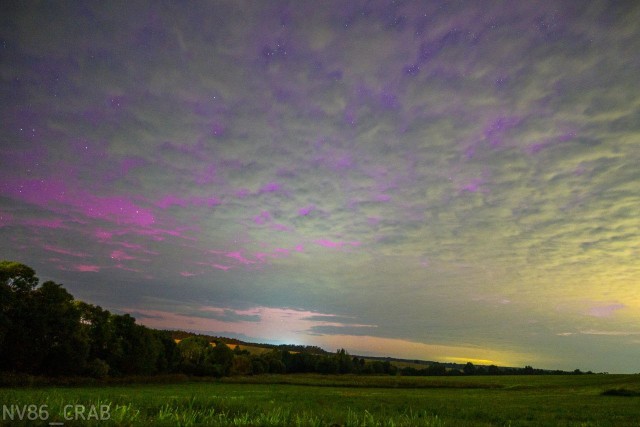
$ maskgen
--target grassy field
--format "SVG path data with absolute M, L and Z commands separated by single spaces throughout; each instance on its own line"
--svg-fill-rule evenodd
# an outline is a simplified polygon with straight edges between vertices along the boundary
M 124 386 L 0 388 L 0 403 L 4 406 L 3 425 L 48 425 L 52 422 L 62 422 L 66 425 L 169 425 L 278 426 L 282 425 L 319 426 L 341 425 L 346 426 L 640 426 L 640 396 L 602 396 L 605 390 L 625 389 L 629 395 L 640 391 L 640 375 L 429 377 L 385 377 L 294 375 L 274 375 L 230 378 L 212 382 L 188 382 L 177 384 L 145 384 Z M 97 420 L 102 406 L 108 408 L 109 420 Z M 23 419 L 31 413 L 32 421 L 19 422 L 19 408 L 26 408 Z M 46 411 L 47 418 L 35 416 L 43 407 Z M 76 405 L 84 412 L 84 418 L 76 413 Z M 13 407 L 13 422 L 8 418 Z

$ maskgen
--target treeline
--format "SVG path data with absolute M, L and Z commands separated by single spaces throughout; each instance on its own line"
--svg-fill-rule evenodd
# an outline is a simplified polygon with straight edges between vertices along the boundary
M 49 280 L 41 284 L 33 269 L 23 264 L 9 261 L 0 261 L 0 372 L 50 376 L 83 376 L 96 378 L 133 376 L 138 375 L 184 374 L 198 376 L 215 376 L 292 373 L 404 375 L 410 376 L 423 375 L 535 374 L 548 372 L 526 367 L 521 370 L 493 367 L 476 367 L 469 362 L 463 369 L 451 369 L 442 364 L 434 363 L 422 369 L 407 367 L 399 368 L 387 360 L 369 360 L 351 356 L 343 349 L 331 354 L 316 346 L 263 346 L 272 349 L 261 354 L 252 354 L 237 345 L 233 351 L 227 344 L 238 344 L 242 341 L 195 335 L 179 331 L 158 331 L 135 323 L 135 319 L 128 314 L 118 315 L 91 304 L 76 300 L 59 284 Z
M 239 346 L 232 350 L 221 341 L 212 346 L 208 339 L 200 336 L 191 336 L 180 341 L 178 347 L 181 357 L 180 371 L 185 374 L 201 376 L 254 375 L 258 374 L 307 373 L 337 374 L 360 373 L 396 374 L 395 367 L 387 362 L 366 362 L 356 357 L 351 357 L 344 349 L 338 350 L 335 354 L 328 353 L 324 355 L 302 352 L 296 353 L 276 348 L 259 355 L 253 354 Z
M 212 342 L 208 337 L 183 335 L 183 339 L 176 340 L 169 331 L 154 330 L 135 323 L 135 319 L 127 314 L 122 315 L 114 314 L 100 307 L 76 300 L 59 284 L 49 280 L 41 284 L 33 269 L 18 262 L 0 261 L 0 372 L 7 372 L 49 376 L 87 376 L 95 378 L 182 373 L 189 375 L 208 376 L 247 375 L 251 374 L 312 372 L 327 373 L 367 373 L 394 374 L 397 370 L 388 362 L 369 362 L 349 356 L 344 349 L 331 354 L 317 347 L 295 346 L 273 346 L 272 350 L 260 355 L 253 355 L 239 347 L 232 351 L 222 338 Z
M 59 284 L 49 280 L 40 285 L 33 269 L 17 262 L 0 261 L 0 371 L 50 376 L 77 375 L 97 377 L 135 375 L 148 375 L 175 372 L 181 362 L 179 350 L 169 334 L 144 327 L 135 323 L 135 319 L 128 315 L 116 315 L 99 307 L 76 300 Z
M 524 368 L 506 367 L 499 367 L 495 365 L 483 366 L 476 366 L 470 361 L 460 369 L 454 368 L 447 368 L 445 364 L 441 364 L 433 361 L 430 366 L 424 368 L 406 367 L 399 369 L 399 374 L 405 376 L 435 376 L 446 375 L 450 376 L 461 375 L 566 375 L 571 374 L 576 375 L 585 373 L 577 369 L 571 372 L 559 370 L 547 370 L 534 368 L 530 366 L 525 366 Z M 585 374 L 593 374 L 590 371 Z

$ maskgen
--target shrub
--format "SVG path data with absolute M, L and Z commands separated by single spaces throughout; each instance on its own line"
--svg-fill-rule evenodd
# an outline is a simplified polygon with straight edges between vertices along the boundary
M 107 362 L 101 359 L 97 358 L 87 364 L 86 369 L 86 375 L 95 378 L 104 378 L 108 375 L 110 368 Z
M 640 396 L 640 392 L 623 388 L 620 388 L 616 389 L 609 389 L 603 392 L 602 395 L 609 396 L 626 396 L 624 397 Z

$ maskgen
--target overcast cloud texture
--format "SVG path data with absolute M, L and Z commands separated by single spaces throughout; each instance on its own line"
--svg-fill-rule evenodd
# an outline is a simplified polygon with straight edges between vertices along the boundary
M 635 1 L 423 1 L 2 2 L 0 17 L 0 258 L 21 261 L 35 268 L 41 278 L 62 282 L 75 297 L 117 312 L 130 312 L 145 325 L 233 336 L 264 342 L 319 345 L 330 351 L 343 346 L 352 354 L 372 354 L 433 360 L 617 372 L 640 372 L 640 47 L 640 6 Z

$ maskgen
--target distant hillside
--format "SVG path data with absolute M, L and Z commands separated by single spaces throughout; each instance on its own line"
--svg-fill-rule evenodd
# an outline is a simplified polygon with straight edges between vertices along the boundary
M 169 333 L 174 340 L 181 340 L 193 336 L 198 336 L 206 338 L 211 342 L 222 342 L 233 348 L 236 346 L 240 346 L 244 349 L 248 350 L 252 353 L 260 353 L 260 351 L 251 351 L 251 349 L 265 349 L 274 350 L 272 349 L 284 350 L 295 353 L 306 353 L 320 355 L 329 355 L 330 353 L 319 347 L 315 346 L 308 346 L 287 344 L 279 345 L 260 343 L 247 342 L 239 339 L 226 337 L 208 335 L 176 330 L 170 330 Z
M 461 373 L 481 375 L 486 374 L 570 374 L 578 374 L 583 373 L 578 370 L 570 372 L 558 370 L 551 370 L 539 369 L 529 366 L 523 367 L 509 367 L 490 365 L 473 365 L 469 363 L 463 364 L 459 363 L 431 361 L 414 359 L 406 359 L 381 356 L 363 356 L 353 354 L 349 356 L 371 362 L 387 362 L 396 367 L 406 375 L 420 375 L 420 372 L 436 372 L 434 369 L 449 373 Z M 251 354 L 257 356 L 275 349 L 287 351 L 291 353 L 303 353 L 328 356 L 333 353 L 316 346 L 289 345 L 285 344 L 279 345 L 249 342 L 234 338 L 208 335 L 176 330 L 167 331 L 176 340 L 181 340 L 188 337 L 197 336 L 203 337 L 212 342 L 223 342 L 232 349 L 246 350 Z

